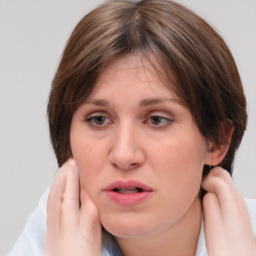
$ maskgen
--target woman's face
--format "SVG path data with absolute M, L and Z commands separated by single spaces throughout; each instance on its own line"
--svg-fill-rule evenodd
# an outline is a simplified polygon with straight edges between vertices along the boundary
M 137 56 L 125 55 L 114 60 L 105 68 L 89 98 L 75 112 L 72 119 L 70 136 L 72 152 L 79 170 L 81 187 L 85 188 L 95 203 L 99 211 L 101 221 L 106 230 L 118 237 L 143 237 L 159 233 L 172 227 L 191 211 L 195 204 L 199 205 L 198 195 L 200 188 L 203 166 L 207 156 L 207 142 L 200 132 L 190 113 L 160 81 L 150 66 L 145 60 L 142 64 Z

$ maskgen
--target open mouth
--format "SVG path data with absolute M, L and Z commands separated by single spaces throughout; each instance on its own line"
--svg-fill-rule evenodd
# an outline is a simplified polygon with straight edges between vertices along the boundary
M 116 180 L 107 186 L 104 190 L 107 194 L 110 199 L 115 203 L 119 205 L 128 206 L 133 206 L 141 203 L 147 200 L 153 193 L 154 192 L 152 188 L 147 185 L 135 180 Z
M 134 193 L 151 192 L 154 190 L 147 185 L 135 180 L 117 180 L 110 184 L 103 190 L 107 191 L 110 191 L 125 194 Z
M 136 193 L 140 193 L 144 191 L 142 188 L 136 187 L 134 188 L 114 188 L 113 191 L 121 194 L 129 194 Z

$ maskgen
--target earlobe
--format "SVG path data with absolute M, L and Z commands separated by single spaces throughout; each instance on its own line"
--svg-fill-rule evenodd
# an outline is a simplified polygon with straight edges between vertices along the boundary
M 223 144 L 219 145 L 213 145 L 210 149 L 207 155 L 206 159 L 205 164 L 211 166 L 217 166 L 224 158 L 228 150 L 229 146 L 229 144 Z
M 216 166 L 220 163 L 221 163 L 228 151 L 232 137 L 234 130 L 234 126 L 222 125 L 223 133 L 223 138 L 220 144 L 219 145 L 215 144 L 209 143 L 209 149 L 206 157 L 205 164 L 211 166 Z

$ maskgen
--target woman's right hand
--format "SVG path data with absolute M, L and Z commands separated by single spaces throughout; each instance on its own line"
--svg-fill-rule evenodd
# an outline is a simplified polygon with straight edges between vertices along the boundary
M 75 161 L 71 158 L 60 168 L 56 176 L 49 194 L 47 206 L 47 228 L 45 240 L 45 245 L 44 256 L 86 256 L 96 256 L 101 255 L 102 231 L 97 208 L 86 191 L 79 187 L 79 176 Z M 79 206 L 79 197 L 81 202 L 81 209 Z

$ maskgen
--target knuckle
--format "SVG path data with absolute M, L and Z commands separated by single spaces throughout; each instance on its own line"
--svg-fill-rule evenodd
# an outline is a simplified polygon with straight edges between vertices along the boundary
M 66 162 L 66 164 L 73 168 L 74 166 L 75 168 L 75 160 L 71 158 L 67 160 L 69 161 Z
M 226 191 L 230 189 L 231 180 L 231 176 L 230 175 L 227 171 L 220 167 L 216 167 L 214 168 L 213 168 L 203 182 L 203 187 L 207 189 L 205 190 L 210 190 L 212 191 L 218 188 L 220 188 L 223 190 L 221 191 Z
M 61 173 L 65 173 L 69 171 L 71 167 L 72 166 L 68 163 L 70 162 L 66 162 L 59 168 L 59 172 Z
M 214 201 L 215 203 L 216 197 L 213 193 L 207 192 L 209 193 L 206 193 L 203 199 L 203 207 L 205 208 L 209 208 L 210 204 L 211 205 Z
M 77 203 L 78 203 L 75 198 L 74 198 L 70 195 L 67 194 L 67 193 L 64 193 L 63 197 L 62 195 L 62 204 Z
M 224 169 L 220 167 L 215 167 L 215 168 L 211 170 L 210 175 L 211 177 L 212 175 L 212 178 L 223 180 L 225 181 L 226 180 L 230 179 L 230 174 Z
M 207 202 L 205 201 L 211 201 L 215 199 L 215 195 L 212 193 L 207 193 L 204 197 L 203 201 Z
M 77 201 L 72 197 L 68 195 L 63 194 L 65 195 L 62 196 L 61 209 L 65 211 L 73 208 L 76 207 L 78 208 L 79 206 L 79 202 Z

